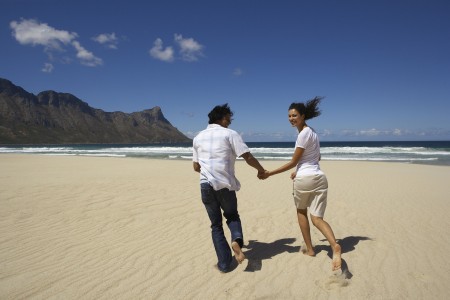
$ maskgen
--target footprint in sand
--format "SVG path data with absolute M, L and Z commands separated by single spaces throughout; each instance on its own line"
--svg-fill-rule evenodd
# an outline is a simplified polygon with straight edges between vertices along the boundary
M 326 290 L 333 290 L 348 286 L 350 283 L 350 279 L 348 279 L 347 274 L 344 273 L 346 272 L 341 272 L 340 270 L 338 271 L 333 272 L 333 275 L 327 277 L 322 280 L 316 280 L 315 283 L 318 286 Z
M 326 280 L 324 285 L 326 289 L 330 290 L 348 286 L 350 282 L 346 277 L 344 273 L 340 272 L 336 272 L 338 273 L 331 276 Z

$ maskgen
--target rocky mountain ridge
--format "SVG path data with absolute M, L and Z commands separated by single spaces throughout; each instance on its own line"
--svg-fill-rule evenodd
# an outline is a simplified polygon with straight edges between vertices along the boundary
M 122 144 L 145 143 L 171 143 L 190 142 L 191 140 L 183 134 L 166 119 L 158 105 L 154 108 L 132 113 L 116 112 L 107 112 L 92 107 L 87 103 L 68 93 L 60 93 L 53 91 L 44 91 L 36 95 L 30 93 L 6 79 L 0 78 L 0 144 L 90 144 L 113 143 Z

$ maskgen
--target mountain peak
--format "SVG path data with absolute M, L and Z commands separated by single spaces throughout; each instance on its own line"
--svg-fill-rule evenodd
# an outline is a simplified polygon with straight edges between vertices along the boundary
M 72 94 L 64 93 L 59 93 L 55 91 L 43 91 L 36 96 L 15 85 L 11 81 L 0 78 L 0 144 L 54 144 L 87 143 L 168 143 L 187 142 L 192 141 L 174 127 L 170 123 L 164 116 L 159 106 L 130 114 L 119 112 L 107 112 L 92 107 Z

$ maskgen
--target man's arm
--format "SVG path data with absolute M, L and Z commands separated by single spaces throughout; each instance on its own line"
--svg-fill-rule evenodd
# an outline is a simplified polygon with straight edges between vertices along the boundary
M 197 162 L 193 162 L 193 167 L 195 172 L 199 172 L 200 174 L 201 167 L 199 163 Z
M 249 165 L 258 170 L 258 174 L 266 172 L 265 171 L 265 170 L 259 162 L 250 152 L 247 152 L 241 155 L 241 156 L 247 163 Z

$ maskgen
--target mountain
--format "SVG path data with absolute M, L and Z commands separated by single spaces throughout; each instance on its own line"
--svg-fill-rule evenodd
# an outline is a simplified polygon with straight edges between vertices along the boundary
M 159 107 L 132 113 L 114 112 L 106 112 L 102 110 L 90 107 L 87 103 L 68 93 L 58 93 L 54 91 L 43 91 L 36 96 L 15 85 L 11 81 L 0 78 L 0 144 L 67 144 L 78 143 L 82 144 L 99 143 L 167 143 L 190 142 L 189 138 L 184 135 L 167 120 Z

